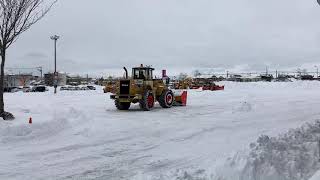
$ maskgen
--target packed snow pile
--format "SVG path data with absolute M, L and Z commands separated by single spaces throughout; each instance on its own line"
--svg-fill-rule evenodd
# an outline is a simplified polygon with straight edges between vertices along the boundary
M 313 177 L 308 180 L 319 180 L 320 178 L 320 169 Z
M 217 177 L 217 179 L 230 180 L 236 179 L 245 180 L 307 180 L 314 175 L 316 171 L 320 169 L 319 154 L 320 126 L 320 121 L 313 124 L 307 122 L 303 127 L 289 131 L 289 132 L 278 137 L 271 137 L 264 135 L 259 137 L 256 143 L 250 144 L 250 152 L 246 157 L 241 153 L 237 153 L 233 158 L 229 160 L 227 165 L 220 169 L 222 174 Z

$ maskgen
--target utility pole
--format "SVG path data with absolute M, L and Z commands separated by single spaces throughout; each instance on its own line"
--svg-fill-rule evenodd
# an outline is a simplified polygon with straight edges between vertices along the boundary
M 87 85 L 89 85 L 89 77 L 88 73 L 86 77 L 87 81 Z
M 54 75 L 53 80 L 54 78 L 53 82 L 54 81 L 53 83 L 54 87 L 54 92 L 56 95 L 57 91 L 58 81 L 57 64 L 56 60 L 57 58 L 57 53 L 56 49 L 57 41 L 60 37 L 56 35 L 50 37 L 52 38 L 50 39 L 54 40 Z
M 40 73 L 41 81 L 43 77 L 43 69 L 40 65 L 40 67 L 37 67 L 37 68 Z

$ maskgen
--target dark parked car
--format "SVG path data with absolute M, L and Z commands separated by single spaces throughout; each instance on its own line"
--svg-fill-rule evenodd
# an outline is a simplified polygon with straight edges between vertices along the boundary
M 22 88 L 18 87 L 5 87 L 4 90 L 4 92 L 8 92 L 13 93 L 17 92 L 22 91 Z
M 32 92 L 45 92 L 46 91 L 46 87 L 44 86 L 35 86 L 32 88 Z
M 93 86 L 89 85 L 86 87 L 90 90 L 95 90 L 97 89 Z

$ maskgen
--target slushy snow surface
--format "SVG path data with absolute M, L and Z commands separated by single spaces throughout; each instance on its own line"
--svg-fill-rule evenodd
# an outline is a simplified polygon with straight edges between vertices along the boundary
M 311 143 L 303 142 L 307 154 L 296 161 L 306 162 L 307 169 L 295 167 L 301 163 L 294 163 L 292 147 L 298 146 L 296 152 L 302 152 L 298 143 L 294 145 L 295 133 L 300 131 L 304 134 L 309 134 L 308 127 L 317 127 L 316 121 L 320 119 L 319 103 L 320 99 L 320 82 L 302 82 L 298 81 L 289 83 L 240 83 L 224 82 L 227 90 L 213 92 L 209 91 L 193 90 L 188 91 L 188 107 L 175 107 L 171 109 L 161 109 L 158 104 L 153 111 L 149 112 L 140 111 L 138 105 L 133 105 L 130 111 L 117 111 L 112 100 L 108 99 L 110 94 L 103 94 L 101 87 L 96 91 L 63 92 L 53 95 L 52 91 L 44 93 L 17 93 L 5 95 L 7 110 L 15 114 L 17 120 L 9 122 L 0 121 L 0 179 L 32 180 L 37 179 L 95 179 L 174 180 L 203 180 L 207 179 L 220 180 L 248 180 L 252 179 L 275 180 L 285 180 L 291 175 L 303 179 L 311 178 L 319 166 L 317 162 L 307 158 L 316 157 L 317 147 L 313 138 L 306 138 Z M 273 151 L 279 155 L 268 161 L 258 161 L 271 155 Z M 278 162 L 286 170 L 284 175 L 278 172 L 274 167 L 278 167 Z M 274 148 L 268 149 L 271 145 L 280 141 L 280 149 Z M 301 170 L 301 174 L 293 174 L 290 170 Z M 33 117 L 33 125 L 28 124 L 29 117 Z M 288 148 L 289 153 L 283 152 L 281 148 Z M 309 126 L 305 123 L 314 124 Z

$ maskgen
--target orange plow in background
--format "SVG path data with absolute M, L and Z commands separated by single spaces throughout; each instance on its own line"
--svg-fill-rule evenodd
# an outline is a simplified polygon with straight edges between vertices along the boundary
M 217 91 L 226 89 L 225 88 L 225 86 L 221 86 L 213 84 L 214 85 L 204 85 L 202 89 L 205 91 L 206 90 Z

